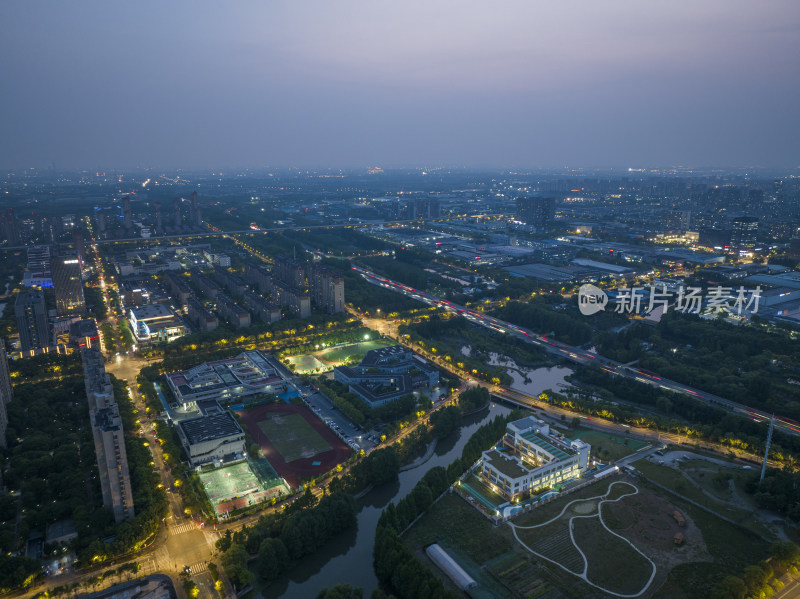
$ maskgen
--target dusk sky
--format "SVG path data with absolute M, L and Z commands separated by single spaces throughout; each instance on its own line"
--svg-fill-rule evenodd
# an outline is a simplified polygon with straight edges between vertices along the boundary
M 100 2 L 47 2 L 7 0 L 0 4 L 0 167 L 114 168 L 147 167 L 300 167 L 429 166 L 503 167 L 800 166 L 800 4 L 799 0 L 645 2 L 638 0 L 492 1 L 420 1 Z

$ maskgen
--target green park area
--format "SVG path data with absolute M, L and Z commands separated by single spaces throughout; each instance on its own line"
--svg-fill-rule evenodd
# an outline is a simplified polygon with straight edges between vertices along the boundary
M 616 435 L 604 432 L 583 429 L 578 429 L 568 436 L 571 439 L 579 439 L 591 445 L 593 455 L 598 457 L 605 461 L 615 461 L 642 449 L 650 445 L 646 442 L 632 439 L 624 435 Z
M 634 594 L 646 586 L 645 596 L 663 599 L 674 597 L 697 599 L 709 597 L 715 584 L 727 576 L 740 576 L 744 569 L 768 556 L 769 542 L 741 525 L 724 520 L 709 510 L 691 504 L 680 495 L 657 487 L 640 478 L 613 476 L 558 498 L 496 527 L 460 496 L 449 493 L 432 506 L 402 537 L 403 542 L 442 579 L 446 578 L 424 554 L 424 547 L 434 542 L 443 547 L 478 584 L 469 596 L 528 598 L 577 596 L 598 599 L 609 595 L 584 580 L 620 594 Z M 623 579 L 613 574 L 623 570 L 631 574 Z M 676 510 L 686 519 L 683 525 L 674 516 Z M 674 542 L 677 533 L 683 535 L 680 543 Z M 515 535 L 510 524 L 518 526 Z
M 287 357 L 283 360 L 289 365 L 294 366 L 294 372 L 298 374 L 320 373 L 330 371 L 335 367 L 360 361 L 368 351 L 395 344 L 391 339 L 381 339 L 366 341 L 335 346 L 310 353 Z
M 269 419 L 258 422 L 258 426 L 264 434 L 275 447 L 287 463 L 303 458 L 310 457 L 322 453 L 331 449 L 330 444 L 323 439 L 317 431 L 299 414 L 267 413 Z

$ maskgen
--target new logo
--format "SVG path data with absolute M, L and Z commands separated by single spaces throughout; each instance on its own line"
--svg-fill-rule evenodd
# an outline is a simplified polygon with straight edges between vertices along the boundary
M 608 297 L 606 293 L 594 285 L 590 284 L 584 284 L 579 288 L 578 296 L 579 310 L 584 315 L 591 315 L 604 310 L 608 302 Z

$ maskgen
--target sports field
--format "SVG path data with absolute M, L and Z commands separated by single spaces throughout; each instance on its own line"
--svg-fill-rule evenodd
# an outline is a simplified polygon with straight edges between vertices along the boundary
M 296 374 L 328 372 L 336 366 L 343 365 L 351 356 L 357 356 L 359 360 L 370 350 L 396 344 L 390 339 L 379 339 L 370 341 L 360 342 L 328 348 L 308 354 L 287 357 L 283 360 L 287 363 L 294 365 Z
M 239 413 L 243 425 L 254 441 L 260 446 L 262 453 L 280 476 L 292 487 L 297 487 L 302 479 L 313 478 L 329 471 L 338 464 L 347 460 L 351 454 L 350 448 L 338 437 L 307 407 L 288 404 L 272 404 L 259 406 Z
M 274 495 L 282 492 L 288 494 L 289 490 L 286 485 L 266 459 L 262 458 L 252 462 L 241 462 L 231 465 L 202 472 L 198 475 L 212 505 L 218 514 L 263 501 Z
M 330 450 L 331 446 L 321 437 L 301 415 L 297 414 L 273 413 L 265 420 L 258 422 L 258 426 L 267 438 L 275 447 L 288 464 L 298 459 L 311 457 L 317 454 Z

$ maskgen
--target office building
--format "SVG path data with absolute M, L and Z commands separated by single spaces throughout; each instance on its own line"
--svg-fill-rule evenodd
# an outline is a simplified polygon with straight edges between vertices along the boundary
M 555 198 L 551 196 L 530 196 L 516 199 L 516 219 L 528 225 L 534 226 L 537 231 L 543 231 L 553 226 L 555 213 Z
M 51 262 L 57 314 L 61 316 L 83 315 L 85 311 L 85 302 L 83 290 L 81 267 L 80 259 L 76 256 L 59 256 L 53 258 Z
M 8 361 L 4 341 L 0 338 L 0 446 L 6 447 L 7 413 L 7 406 L 12 399 L 13 393 L 8 366 Z
M 111 510 L 117 523 L 134 518 L 134 508 L 122 421 L 109 376 L 105 371 L 105 362 L 98 346 L 81 352 L 84 370 L 86 391 L 104 506 Z
M 17 296 L 15 303 L 15 314 L 20 340 L 20 349 L 24 352 L 47 347 L 51 345 L 48 321 L 48 315 L 43 292 L 38 289 L 22 290 Z
M 749 217 L 743 216 L 732 219 L 731 248 L 736 251 L 747 251 L 755 248 L 758 229 L 759 218 L 753 217 Z
M 480 477 L 490 488 L 510 501 L 519 500 L 523 496 L 558 486 L 582 476 L 587 469 L 590 446 L 581 440 L 569 440 L 550 430 L 549 425 L 531 416 L 508 424 L 500 446 L 483 452 L 480 465 Z

